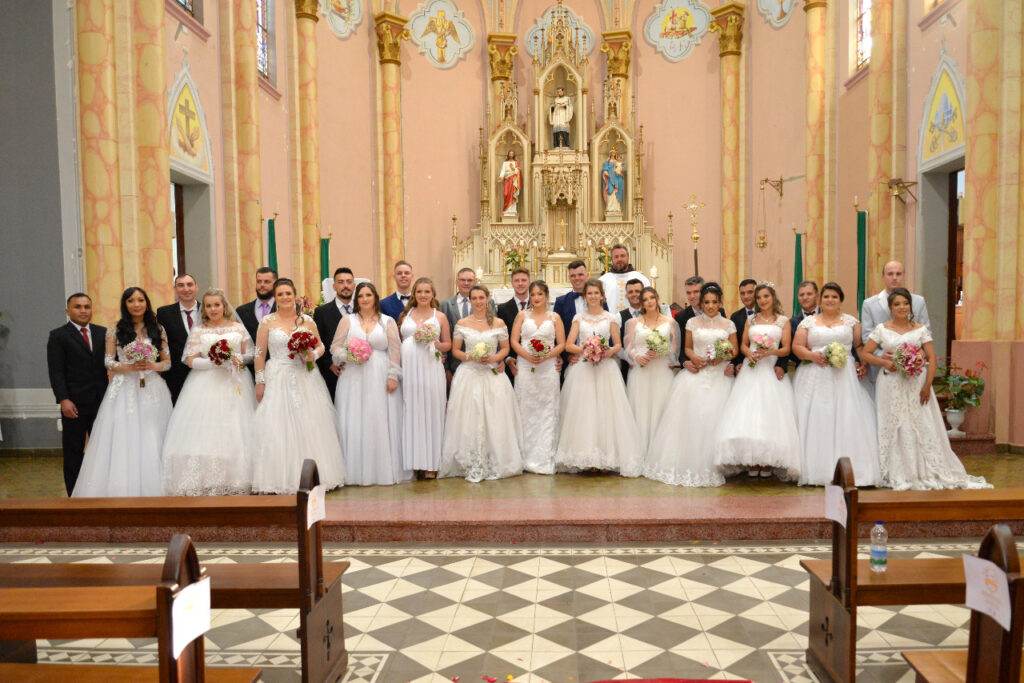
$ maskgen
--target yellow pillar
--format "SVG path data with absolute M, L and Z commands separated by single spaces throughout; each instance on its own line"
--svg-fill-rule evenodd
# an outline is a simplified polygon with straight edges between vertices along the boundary
M 321 230 L 318 106 L 318 88 L 317 81 L 318 61 L 316 32 L 318 0 L 296 0 L 296 11 L 298 72 L 298 92 L 301 195 L 301 242 L 302 284 L 298 285 L 311 300 L 316 301 L 320 291 L 320 270 L 319 249 Z
M 251 293 L 255 269 L 262 265 L 262 227 L 260 161 L 259 157 L 258 84 L 255 3 L 220 0 L 221 77 L 227 278 L 221 284 L 233 301 L 246 301 Z
M 378 282 L 385 282 L 394 262 L 404 257 L 403 160 L 401 138 L 401 85 L 400 78 L 401 56 L 401 41 L 409 38 L 407 18 L 386 12 L 381 12 L 374 17 L 376 27 L 378 54 L 380 65 L 380 129 L 382 133 L 381 165 L 383 170 L 383 185 L 382 189 L 384 208 L 383 233 L 384 241 L 382 258 Z
M 737 288 L 745 270 L 744 237 L 745 230 L 740 221 L 741 197 L 740 175 L 741 169 L 741 94 L 740 90 L 741 70 L 742 26 L 744 17 L 745 5 L 737 2 L 728 2 L 712 10 L 713 22 L 711 30 L 718 33 L 720 57 L 722 139 L 721 143 L 722 185 L 722 222 L 721 277 L 726 307 L 730 310 L 739 304 Z
M 826 91 L 825 85 L 826 69 L 826 30 L 827 0 L 805 0 L 804 5 L 806 16 L 805 49 L 807 78 L 806 93 L 805 174 L 806 198 L 806 259 L 804 263 L 804 276 L 819 283 L 824 282 L 825 244 L 826 227 L 825 218 L 825 195 Z
M 108 326 L 119 318 L 119 297 L 124 287 L 121 252 L 119 185 L 116 104 L 115 65 L 113 47 L 114 21 L 113 0 L 81 0 L 74 5 L 77 65 L 80 181 L 86 291 L 92 296 L 96 322 Z

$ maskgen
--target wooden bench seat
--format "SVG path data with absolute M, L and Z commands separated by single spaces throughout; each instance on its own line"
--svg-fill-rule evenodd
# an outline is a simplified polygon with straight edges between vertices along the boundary
M 963 604 L 965 593 L 965 583 L 962 560 L 958 558 L 890 558 L 887 564 L 887 571 L 883 573 L 871 572 L 869 559 L 858 559 L 858 571 L 857 602 L 859 606 L 883 606 L 917 604 Z M 825 586 L 831 581 L 832 566 L 831 560 L 801 560 L 800 565 Z
M 65 683 L 71 681 L 78 683 L 138 683 L 149 682 L 156 683 L 160 680 L 158 671 L 151 667 L 101 665 L 0 663 L 0 681 L 6 681 L 22 683 Z M 205 680 L 209 683 L 252 683 L 260 679 L 260 672 L 251 668 L 205 668 L 204 673 Z

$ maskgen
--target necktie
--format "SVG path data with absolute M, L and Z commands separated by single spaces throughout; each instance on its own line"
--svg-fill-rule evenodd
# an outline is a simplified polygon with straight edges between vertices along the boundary
M 186 317 L 188 330 L 190 331 L 193 325 L 193 321 L 191 317 L 193 311 L 187 310 L 184 311 Z
M 520 301 L 519 303 L 520 307 L 520 311 L 526 310 L 525 309 L 526 301 Z
M 82 336 L 85 342 L 91 351 L 92 348 L 90 336 L 87 328 L 83 326 L 80 330 Z
M 351 308 L 350 304 L 345 304 L 343 305 L 345 314 L 347 315 L 351 314 Z
M 261 315 L 260 317 L 262 321 L 263 316 L 264 318 L 268 313 L 268 303 L 266 302 L 262 302 L 260 303 Z
M 468 299 L 463 298 L 461 304 L 461 314 L 463 318 L 468 317 L 469 315 L 469 308 Z
M 747 312 L 747 314 L 748 318 L 754 316 L 755 312 L 752 310 L 748 309 Z
M 632 317 L 635 318 L 640 316 L 640 311 L 638 310 L 633 310 L 632 313 Z

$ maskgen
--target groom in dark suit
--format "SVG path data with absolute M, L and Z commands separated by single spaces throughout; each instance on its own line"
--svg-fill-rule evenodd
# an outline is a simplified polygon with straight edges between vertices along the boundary
M 681 338 L 679 348 L 679 360 L 681 367 L 696 374 L 697 369 L 685 353 L 685 335 L 687 322 L 701 312 L 700 303 L 700 292 L 705 283 L 702 276 L 691 276 L 685 280 L 684 287 L 688 305 L 673 315 L 680 329 Z M 719 308 L 719 315 L 725 316 L 724 308 Z
M 157 319 L 166 332 L 171 364 L 171 368 L 162 374 L 171 393 L 172 403 L 176 401 L 191 368 L 183 362 L 182 357 L 192 328 L 202 323 L 200 308 L 196 299 L 197 285 L 193 277 L 187 274 L 180 274 L 175 278 L 174 285 L 177 302 L 158 308 L 156 315 Z
M 353 296 L 355 284 L 353 271 L 347 267 L 340 267 L 334 272 L 333 285 L 336 295 L 335 299 L 324 304 L 315 309 L 313 319 L 321 339 L 327 350 L 317 361 L 317 365 L 329 391 L 330 398 L 334 399 L 337 384 L 342 368 L 334 364 L 330 351 L 330 347 L 341 319 L 354 312 Z
M 529 271 L 522 267 L 512 270 L 509 276 L 514 296 L 497 307 L 496 314 L 505 324 L 510 337 L 514 323 L 519 313 L 525 311 L 529 305 L 529 287 L 531 281 Z M 514 383 L 515 376 L 518 371 L 518 356 L 511 348 L 505 362 L 507 375 L 510 381 Z
M 258 327 L 263 318 L 268 315 L 276 312 L 276 303 L 273 296 L 273 285 L 277 278 L 277 272 L 272 268 L 265 266 L 257 269 L 255 278 L 256 284 L 256 299 L 238 306 L 235 311 L 238 318 L 243 324 L 255 345 Z M 253 363 L 246 366 L 253 375 L 255 371 Z
M 736 327 L 737 341 L 741 343 L 746 326 L 753 318 L 757 311 L 755 300 L 755 290 L 757 283 L 753 278 L 746 278 L 739 283 L 738 291 L 742 306 L 729 317 Z M 735 371 L 740 369 L 741 364 L 747 360 L 740 352 L 729 362 L 732 367 L 731 373 L 727 368 L 727 375 L 732 375 Z
M 630 365 L 625 346 L 626 325 L 632 319 L 642 315 L 641 296 L 644 285 L 640 278 L 634 278 L 627 281 L 625 285 L 625 292 L 628 305 L 620 311 L 620 337 L 624 349 L 619 353 L 621 374 L 625 383 L 627 381 Z
M 92 301 L 86 293 L 74 293 L 67 300 L 68 323 L 51 331 L 47 343 L 47 361 L 50 384 L 61 412 L 64 481 L 67 493 L 71 495 L 81 469 L 86 441 L 95 419 L 108 382 L 104 361 L 106 328 L 90 324 L 92 313 Z

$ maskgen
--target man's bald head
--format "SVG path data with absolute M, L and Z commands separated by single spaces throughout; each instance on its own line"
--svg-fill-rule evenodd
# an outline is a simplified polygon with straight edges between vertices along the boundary
M 882 273 L 885 286 L 887 293 L 891 293 L 894 289 L 904 286 L 904 267 L 902 263 L 898 261 L 890 261 L 884 265 Z

